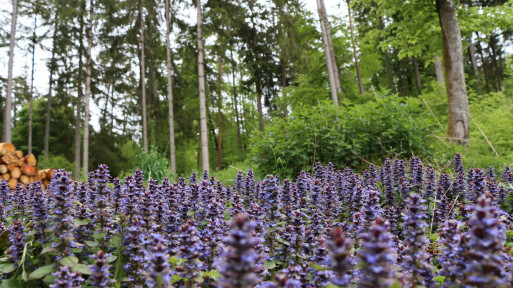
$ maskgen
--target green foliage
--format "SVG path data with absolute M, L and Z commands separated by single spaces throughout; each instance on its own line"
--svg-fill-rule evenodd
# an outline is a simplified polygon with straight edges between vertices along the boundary
M 37 165 L 39 169 L 45 169 L 49 168 L 56 169 L 64 169 L 68 171 L 74 171 L 74 167 L 73 163 L 69 162 L 66 158 L 61 155 L 54 155 L 50 154 L 49 156 L 43 155 L 39 157 Z
M 157 148 L 152 147 L 149 152 L 143 152 L 136 156 L 135 161 L 135 168 L 142 170 L 145 180 L 151 179 L 160 180 L 164 179 L 166 177 L 172 178 L 175 176 L 171 173 L 169 161 L 165 153 L 159 152 Z
M 300 106 L 286 119 L 276 119 L 267 127 L 264 133 L 255 133 L 251 139 L 251 147 L 250 160 L 257 166 L 260 173 L 279 173 L 288 177 L 295 176 L 301 170 L 310 170 L 313 164 L 318 160 L 324 163 L 332 162 L 339 167 L 349 166 L 355 168 L 360 168 L 365 160 L 370 161 L 400 154 L 405 157 L 413 154 L 418 155 L 427 155 L 431 153 L 427 135 L 434 131 L 434 122 L 425 115 L 419 99 L 411 98 L 399 98 L 395 96 L 381 96 L 377 94 L 375 100 L 359 105 L 346 104 L 345 108 L 336 107 L 328 101 L 315 106 Z

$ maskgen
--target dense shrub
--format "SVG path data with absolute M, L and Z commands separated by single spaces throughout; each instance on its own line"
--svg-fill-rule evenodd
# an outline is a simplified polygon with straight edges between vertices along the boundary
M 276 119 L 266 127 L 266 131 L 262 133 L 257 133 L 252 137 L 250 158 L 253 164 L 257 165 L 260 172 L 265 173 L 277 172 L 287 176 L 295 175 L 301 170 L 310 170 L 314 161 L 331 162 L 339 166 L 360 167 L 364 159 L 371 160 L 402 153 L 404 157 L 411 155 L 426 155 L 430 153 L 427 136 L 433 131 L 433 117 L 427 117 L 419 99 L 409 98 L 400 98 L 393 96 L 381 96 L 376 93 L 376 99 L 360 105 L 353 105 L 347 102 L 345 107 L 336 107 L 329 102 L 324 102 L 314 106 L 299 106 L 287 119 Z

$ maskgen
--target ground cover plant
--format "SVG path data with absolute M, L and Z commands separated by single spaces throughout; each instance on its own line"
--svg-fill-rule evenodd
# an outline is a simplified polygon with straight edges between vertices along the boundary
M 316 164 L 312 174 L 301 172 L 295 182 L 271 174 L 261 181 L 255 178 L 252 171 L 238 173 L 232 188 L 206 174 L 192 174 L 189 179 L 179 178 L 177 182 L 149 180 L 146 186 L 141 170 L 123 179 L 111 179 L 107 165 L 101 165 L 91 173 L 87 183 L 72 182 L 69 172 L 59 169 L 47 190 L 43 190 L 38 182 L 10 190 L 5 181 L 0 182 L 0 236 L 2 287 L 424 287 L 511 287 L 513 282 L 511 224 L 513 173 L 508 166 L 498 173 L 492 168 L 464 168 L 461 155 L 456 154 L 451 171 L 436 172 L 431 166 L 425 167 L 419 158 L 413 157 L 408 161 L 387 159 L 382 167 L 371 166 L 360 175 L 347 168 L 340 171 L 331 164 Z

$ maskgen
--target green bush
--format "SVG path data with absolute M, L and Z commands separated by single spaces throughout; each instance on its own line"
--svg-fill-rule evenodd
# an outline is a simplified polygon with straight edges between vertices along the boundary
M 43 155 L 39 157 L 37 165 L 39 169 L 45 169 L 49 168 L 56 169 L 64 169 L 68 171 L 74 171 L 74 164 L 68 161 L 64 156 L 60 155 L 54 155 L 50 154 L 49 156 Z
M 413 98 L 399 98 L 395 96 L 383 96 L 376 94 L 375 100 L 359 105 L 354 105 L 346 103 L 345 107 L 337 107 L 328 101 L 315 106 L 300 106 L 286 119 L 277 119 L 268 125 L 265 132 L 254 134 L 251 141 L 250 159 L 257 167 L 259 173 L 278 173 L 288 177 L 295 176 L 300 170 L 310 170 L 315 161 L 320 161 L 324 163 L 332 162 L 339 167 L 347 166 L 358 169 L 365 165 L 365 161 L 371 161 L 399 155 L 407 157 L 413 154 L 418 155 L 427 155 L 431 154 L 428 135 L 434 130 L 434 122 L 432 117 L 428 117 L 422 107 L 421 100 Z
M 173 179 L 175 178 L 171 171 L 169 161 L 166 154 L 159 152 L 157 149 L 153 148 L 147 152 L 143 152 L 139 154 L 135 157 L 135 169 L 142 170 L 145 180 L 151 179 L 160 180 L 164 179 L 166 177 Z

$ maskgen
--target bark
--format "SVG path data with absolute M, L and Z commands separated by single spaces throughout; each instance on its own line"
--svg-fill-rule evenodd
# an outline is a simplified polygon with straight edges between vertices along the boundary
M 140 64 L 140 73 L 141 89 L 142 111 L 143 133 L 143 147 L 145 152 L 149 151 L 148 150 L 147 125 L 146 108 L 146 94 L 145 71 L 146 73 L 145 66 L 145 48 L 144 29 L 143 0 L 139 0 L 140 32 L 140 46 L 141 52 L 140 50 L 141 55 Z
M 12 101 L 13 79 L 13 66 L 14 58 L 15 40 L 17 17 L 18 9 L 17 0 L 13 0 L 12 8 L 13 6 L 10 38 L 9 61 L 8 65 L 8 69 L 7 92 L 6 97 L 4 117 L 3 130 L 3 142 L 12 142 L 11 139 L 12 128 L 11 119 Z
M 56 69 L 55 56 L 57 37 L 56 35 L 59 24 L 59 17 L 58 19 L 59 12 L 57 9 L 55 15 L 53 42 L 52 49 L 52 54 L 50 62 L 50 70 L 49 85 L 49 89 L 47 99 L 45 130 L 44 143 L 44 154 L 48 156 L 49 154 L 49 137 L 50 131 L 51 109 L 52 102 L 53 82 L 53 75 Z
M 37 18 L 37 14 L 34 19 L 34 27 L 32 39 L 32 58 L 31 79 L 31 83 L 29 99 L 29 113 L 28 134 L 28 154 L 32 154 L 32 133 L 33 111 L 33 96 L 34 78 L 34 74 L 35 54 L 36 46 L 37 38 L 36 40 Z
M 222 56 L 219 56 L 218 79 L 218 100 L 217 104 L 218 108 L 217 115 L 217 124 L 218 130 L 217 149 L 217 166 L 218 170 L 222 170 L 222 117 L 223 119 L 222 110 L 222 88 L 223 66 L 223 61 Z
M 170 43 L 171 24 L 170 21 L 170 5 L 169 0 L 166 0 L 165 4 L 165 8 L 166 32 L 166 46 L 167 64 L 167 68 L 168 102 L 169 124 L 170 159 L 171 169 L 173 174 L 177 173 L 176 172 L 176 167 L 175 136 L 174 123 L 173 98 L 173 94 L 172 75 L 173 77 Z
M 338 96 L 340 84 L 340 80 L 334 73 L 336 64 L 333 61 L 332 53 L 333 49 L 330 45 L 330 41 L 331 35 L 330 36 L 329 26 L 327 23 L 327 18 L 323 0 L 317 0 L 317 5 L 322 35 L 328 72 L 329 81 L 331 93 L 331 97 L 335 105 L 339 106 Z M 336 82 L 339 82 L 338 86 Z
M 496 91 L 500 91 L 502 89 L 501 86 L 502 86 L 501 81 L 501 72 L 498 63 L 497 59 L 496 38 L 492 33 L 489 37 L 489 46 L 491 51 L 490 56 L 491 54 L 492 62 L 494 67 L 495 83 L 496 87 Z
M 394 89 L 394 84 L 393 80 L 392 69 L 390 61 L 390 57 L 389 54 L 385 48 L 384 55 L 384 67 L 386 71 L 387 75 L 387 80 L 389 85 L 389 89 L 392 90 Z M 383 18 L 379 16 L 379 24 L 380 30 L 385 31 L 385 27 L 384 25 Z M 381 41 L 384 42 L 386 41 L 385 33 L 384 32 L 382 37 L 381 35 Z
M 469 111 L 467 94 L 464 76 L 463 58 L 460 27 L 457 20 L 454 3 L 450 0 L 436 0 L 436 4 L 443 37 L 444 64 L 445 66 L 445 80 L 449 106 L 448 117 L 448 141 L 463 145 L 467 145 L 469 137 Z
M 469 56 L 472 64 L 474 75 L 476 79 L 476 81 L 477 87 L 479 92 L 481 92 L 481 84 L 479 70 L 477 65 L 476 56 L 475 58 L 476 51 L 475 47 L 471 38 L 472 38 L 472 34 L 468 41 L 469 45 Z
M 439 56 L 437 55 L 434 56 L 435 62 L 434 64 L 435 68 L 435 72 L 437 80 L 440 84 L 440 85 L 444 85 L 444 79 L 442 62 Z
M 75 122 L 75 142 L 74 165 L 74 178 L 77 182 L 80 178 L 80 166 L 81 144 L 81 110 L 83 94 L 82 86 L 83 84 L 83 64 L 82 60 L 84 48 L 83 42 L 84 22 L 84 17 L 80 17 L 80 31 L 79 54 L 79 63 L 77 79 L 77 90 L 78 90 L 75 108 L 76 109 Z M 86 0 L 81 0 L 81 12 L 84 13 L 86 12 Z
M 356 41 L 354 32 L 353 21 L 350 5 L 350 1 L 348 0 L 347 3 L 350 28 L 351 38 L 352 47 L 356 70 L 359 87 L 359 93 L 362 94 L 364 93 L 363 85 L 360 71 L 358 54 L 356 48 Z
M 486 67 L 486 60 L 483 54 L 483 49 L 479 41 L 477 43 L 478 53 L 480 57 L 482 65 L 481 66 L 482 71 L 484 80 L 485 80 L 485 86 L 488 94 L 489 92 L 490 94 L 490 86 L 489 81 L 487 76 L 488 74 L 485 67 Z M 479 33 L 476 32 L 476 33 L 479 38 Z
M 90 116 L 89 103 L 91 91 L 92 58 L 91 54 L 93 42 L 93 36 L 92 32 L 93 24 L 94 0 L 90 0 L 89 5 L 89 21 L 87 29 L 87 36 L 88 46 L 86 52 L 86 89 L 84 105 L 85 106 L 84 111 L 85 112 L 83 144 L 83 158 L 82 162 L 83 168 L 83 173 L 84 177 L 88 178 L 89 152 L 89 120 Z
M 412 59 L 413 64 L 414 66 L 416 81 L 416 86 L 419 94 L 423 93 L 422 92 L 422 89 L 420 76 L 418 64 L 417 58 L 413 56 Z
M 233 59 L 233 53 L 234 52 L 230 51 L 230 55 L 232 64 L 232 72 L 233 92 L 233 102 L 236 119 L 237 132 L 238 146 L 239 152 L 243 153 L 242 152 L 242 143 L 240 127 L 239 114 L 238 110 L 237 93 L 237 89 L 235 79 L 235 70 L 236 68 L 235 63 Z
M 262 100 L 262 90 L 260 82 L 259 76 L 257 76 L 257 80 L 255 84 L 256 85 L 257 99 L 257 109 L 259 116 L 259 130 L 263 132 L 264 130 L 264 121 L 263 117 Z
M 202 33 L 202 29 L 201 0 L 196 0 L 197 18 L 197 33 L 198 55 L 198 73 L 199 91 L 200 113 L 200 139 L 202 170 L 205 171 L 209 171 L 209 156 L 208 145 L 207 124 L 207 120 L 205 84 L 204 59 L 204 51 Z

